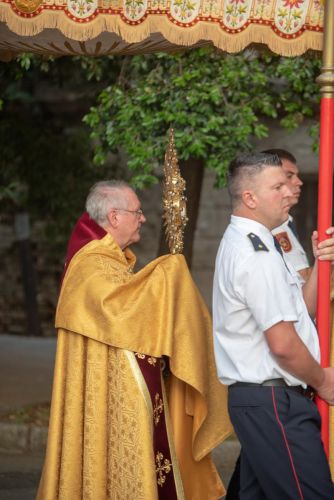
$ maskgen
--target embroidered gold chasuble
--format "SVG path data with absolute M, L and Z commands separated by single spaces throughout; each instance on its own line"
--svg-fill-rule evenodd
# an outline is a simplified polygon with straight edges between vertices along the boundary
M 227 411 L 227 389 L 218 382 L 214 362 L 210 316 L 193 282 L 183 256 L 179 255 L 168 255 L 158 258 L 136 273 L 132 271 L 136 258 L 128 248 L 123 252 L 108 234 L 99 240 L 93 240 L 78 251 L 71 261 L 65 275 L 59 299 L 56 317 L 58 338 L 47 452 L 37 499 L 42 500 L 105 500 L 109 499 L 156 500 L 166 474 L 173 472 L 178 499 L 195 500 L 212 500 L 220 498 L 225 491 L 210 457 L 210 451 L 232 432 Z M 157 407 L 153 408 L 143 376 L 137 362 L 135 352 L 155 358 L 169 357 L 170 372 L 168 393 L 157 399 Z M 166 466 L 163 456 L 155 456 L 152 445 L 152 417 L 164 405 L 172 463 L 171 467 Z

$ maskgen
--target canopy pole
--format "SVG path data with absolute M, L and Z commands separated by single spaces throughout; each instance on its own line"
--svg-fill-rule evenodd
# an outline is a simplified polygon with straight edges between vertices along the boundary
M 334 0 L 325 0 L 324 29 L 324 43 L 321 75 L 316 79 L 320 86 L 321 97 L 320 118 L 319 176 L 318 197 L 318 226 L 319 242 L 327 238 L 326 229 L 332 225 L 332 209 L 333 155 L 334 127 Z M 329 366 L 330 358 L 330 278 L 331 266 L 330 262 L 318 261 L 317 325 L 318 329 L 321 355 L 321 364 L 324 368 Z M 318 397 L 317 404 L 322 420 L 321 436 L 327 456 L 329 455 L 329 405 Z

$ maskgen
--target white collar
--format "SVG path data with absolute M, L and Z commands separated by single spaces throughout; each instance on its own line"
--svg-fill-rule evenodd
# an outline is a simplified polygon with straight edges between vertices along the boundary
M 265 244 L 271 246 L 269 247 L 274 247 L 273 236 L 270 230 L 265 226 L 263 224 L 256 221 L 255 220 L 233 215 L 231 215 L 231 225 L 237 228 L 246 235 L 253 233 L 257 235 Z

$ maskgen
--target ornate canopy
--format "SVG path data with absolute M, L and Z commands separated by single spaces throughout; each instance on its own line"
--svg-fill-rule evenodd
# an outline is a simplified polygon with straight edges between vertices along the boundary
M 0 59 L 12 58 L 15 53 L 25 51 L 58 55 L 93 55 L 146 53 L 156 51 L 172 51 L 181 47 L 193 47 L 201 45 L 212 44 L 226 52 L 238 52 L 252 43 L 267 45 L 273 52 L 288 56 L 299 55 L 308 50 L 322 50 L 323 14 L 323 0 L 0 0 Z
M 324 200 L 323 204 L 319 204 L 319 221 L 318 226 L 320 241 L 327 237 L 325 229 L 331 225 L 332 211 L 332 201 L 334 106 L 334 0 L 326 0 L 326 19 L 325 40 L 323 44 L 324 0 L 0 0 L 0 59 L 9 60 L 19 52 L 60 55 L 92 55 L 149 53 L 155 51 L 174 51 L 180 48 L 211 44 L 227 52 L 238 52 L 251 44 L 263 44 L 273 52 L 287 56 L 297 56 L 309 50 L 324 50 L 323 61 L 323 72 L 319 81 L 322 91 L 319 178 L 319 200 Z M 318 325 L 323 366 L 329 366 L 329 311 L 330 265 L 320 261 L 319 268 L 317 325 Z M 327 404 L 320 400 L 319 407 L 322 419 L 322 436 L 327 454 L 329 450 L 329 413 Z M 334 475 L 334 446 L 330 450 L 331 466 Z M 331 437 L 334 429 L 334 416 L 331 412 Z M 334 358 L 334 349 L 332 345 L 331 362 Z

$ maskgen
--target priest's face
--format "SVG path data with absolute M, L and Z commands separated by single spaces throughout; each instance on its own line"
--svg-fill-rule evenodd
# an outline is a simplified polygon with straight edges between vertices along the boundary
M 135 192 L 129 188 L 123 189 L 124 197 L 124 209 L 118 209 L 117 214 L 118 220 L 117 237 L 119 245 L 123 249 L 132 244 L 140 240 L 140 233 L 141 225 L 147 221 L 141 209 L 141 204 Z

